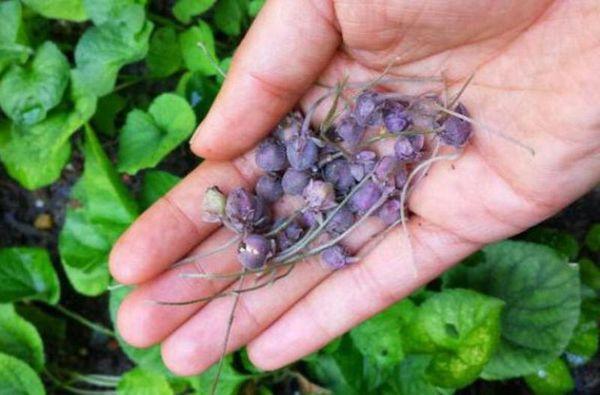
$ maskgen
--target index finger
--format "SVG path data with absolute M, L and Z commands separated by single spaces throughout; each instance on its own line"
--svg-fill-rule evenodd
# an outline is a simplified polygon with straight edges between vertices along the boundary
M 328 64 L 340 43 L 340 36 L 334 24 L 334 14 L 332 1 L 305 1 L 285 0 L 267 2 L 237 50 L 226 79 L 212 107 L 191 140 L 191 149 L 199 156 L 210 159 L 228 159 L 241 155 L 262 139 L 295 104 Z

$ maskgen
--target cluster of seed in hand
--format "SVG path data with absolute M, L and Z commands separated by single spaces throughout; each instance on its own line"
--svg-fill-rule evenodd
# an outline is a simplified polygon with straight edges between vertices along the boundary
M 238 259 L 245 270 L 260 271 L 272 266 L 289 264 L 319 253 L 323 264 L 332 269 L 342 268 L 355 260 L 341 244 L 342 239 L 367 217 L 376 215 L 388 227 L 398 225 L 406 205 L 401 198 L 411 171 L 428 157 L 426 140 L 460 149 L 471 135 L 471 125 L 467 120 L 468 113 L 461 103 L 444 113 L 440 98 L 433 96 L 405 96 L 368 90 L 363 92 L 338 115 L 323 122 L 318 129 L 313 130 L 310 125 L 312 109 L 304 117 L 298 110 L 288 114 L 271 135 L 260 143 L 255 154 L 256 165 L 265 172 L 257 181 L 254 192 L 239 187 L 225 197 L 217 187 L 210 188 L 205 195 L 203 211 L 204 219 L 213 222 L 220 222 L 239 234 Z M 291 215 L 280 218 L 273 218 L 271 206 L 285 195 L 297 196 L 302 199 L 302 207 Z M 370 148 L 373 142 L 386 139 L 393 141 L 393 151 L 381 156 Z

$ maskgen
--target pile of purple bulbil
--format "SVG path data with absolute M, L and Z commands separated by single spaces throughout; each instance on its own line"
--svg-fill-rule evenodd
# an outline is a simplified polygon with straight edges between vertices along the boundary
M 319 128 L 312 129 L 310 120 L 297 111 L 288 114 L 268 138 L 261 142 L 255 152 L 256 165 L 265 172 L 257 181 L 254 192 L 239 187 L 226 196 L 216 187 L 209 188 L 205 196 L 203 214 L 205 221 L 222 223 L 239 235 L 238 260 L 245 271 L 261 271 L 271 267 L 289 265 L 311 256 L 320 255 L 322 262 L 331 269 L 340 269 L 355 260 L 340 243 L 365 217 L 376 216 L 388 227 L 398 225 L 405 205 L 401 198 L 411 171 L 419 164 L 431 157 L 431 151 L 426 148 L 434 144 L 462 148 L 473 131 L 466 109 L 461 103 L 444 112 L 438 96 L 421 96 L 409 97 L 366 89 L 334 117 L 323 122 Z M 303 202 L 301 207 L 292 214 L 281 218 L 274 218 L 272 206 L 285 195 L 296 196 Z M 371 148 L 379 140 L 389 140 L 394 144 L 388 155 L 380 155 Z

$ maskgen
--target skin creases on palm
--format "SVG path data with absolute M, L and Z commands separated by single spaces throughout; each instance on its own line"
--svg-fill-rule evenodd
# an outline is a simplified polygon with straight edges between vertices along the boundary
M 312 261 L 299 266 L 292 275 L 267 288 L 243 295 L 239 303 L 229 343 L 229 351 L 246 344 L 253 363 L 265 369 L 277 368 L 311 352 L 411 292 L 484 244 L 513 235 L 543 220 L 600 182 L 600 96 L 600 9 L 596 1 L 567 2 L 563 1 L 377 1 L 342 0 L 333 2 L 268 2 L 241 46 L 221 92 L 191 149 L 208 159 L 138 220 L 116 245 L 111 256 L 111 271 L 120 282 L 141 284 L 124 302 L 118 314 L 118 326 L 125 339 L 137 347 L 162 343 L 162 355 L 168 367 L 178 374 L 195 374 L 218 360 L 232 302 L 227 298 L 185 307 L 158 306 L 146 300 L 185 300 L 211 294 L 228 285 L 224 283 L 179 278 L 180 270 L 164 270 L 196 246 L 196 251 L 207 251 L 229 239 L 230 233 L 199 221 L 199 203 L 206 188 L 216 184 L 228 191 L 239 185 L 251 186 L 257 176 L 251 154 L 240 155 L 255 145 L 300 96 L 304 109 L 322 93 L 319 87 L 308 88 L 316 79 L 330 84 L 348 76 L 351 81 L 365 81 L 378 75 L 393 61 L 390 75 L 443 76 L 453 92 L 473 72 L 476 76 L 461 98 L 478 124 L 473 138 L 458 161 L 436 163 L 412 194 L 408 206 L 414 214 L 408 223 L 414 255 L 410 257 L 402 229 L 392 232 L 359 263 L 331 274 Z M 235 260 L 230 252 L 202 260 L 201 270 L 212 272 L 236 270 Z M 534 149 L 535 155 L 498 136 L 500 132 Z M 351 241 L 356 248 L 377 228 L 370 227 Z M 389 85 L 400 91 L 424 88 L 416 84 Z M 409 263 L 414 259 L 419 269 L 415 278 Z M 297 61 L 289 65 L 291 53 Z M 247 138 L 238 138 L 241 129 Z

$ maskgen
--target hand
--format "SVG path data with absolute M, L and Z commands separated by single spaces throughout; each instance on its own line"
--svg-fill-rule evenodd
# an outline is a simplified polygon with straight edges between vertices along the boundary
M 476 76 L 462 98 L 474 118 L 536 149 L 535 157 L 518 146 L 476 127 L 474 136 L 461 157 L 452 163 L 437 163 L 411 196 L 408 206 L 414 214 L 408 223 L 418 275 L 412 275 L 403 230 L 394 230 L 358 264 L 330 273 L 312 261 L 298 266 L 293 274 L 271 286 L 240 297 L 229 343 L 229 351 L 247 344 L 250 358 L 259 367 L 272 370 L 307 355 L 435 277 L 483 245 L 516 234 L 554 214 L 600 182 L 600 6 L 597 1 L 483 1 L 479 0 L 425 1 L 394 0 L 380 1 L 349 0 L 327 1 L 270 0 L 263 9 L 239 49 L 220 94 L 192 142 L 192 150 L 207 160 L 146 212 L 117 242 L 110 259 L 111 272 L 120 283 L 142 284 L 124 301 L 118 315 L 118 327 L 125 340 L 141 348 L 162 342 L 162 355 L 169 369 L 184 376 L 202 371 L 219 359 L 232 299 L 222 298 L 208 303 L 179 307 L 155 305 L 146 300 L 186 300 L 210 295 L 232 284 L 222 280 L 211 281 L 179 278 L 180 270 L 165 270 L 173 263 L 191 251 L 209 250 L 230 237 L 228 231 L 200 221 L 200 204 L 205 188 L 215 184 L 227 191 L 238 185 L 252 185 L 257 176 L 253 161 L 245 153 L 261 140 L 296 102 L 309 103 L 316 95 L 316 80 L 333 82 L 347 75 L 353 80 L 365 81 L 380 74 L 385 67 L 396 60 L 390 75 L 443 75 L 455 91 L 471 72 Z M 231 251 L 204 260 L 199 264 L 205 272 L 235 272 L 237 265 Z M 350 244 L 357 250 L 363 240 L 353 239 Z

